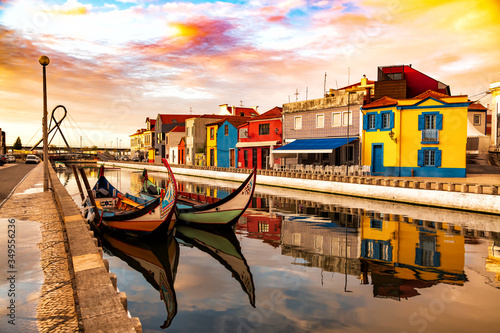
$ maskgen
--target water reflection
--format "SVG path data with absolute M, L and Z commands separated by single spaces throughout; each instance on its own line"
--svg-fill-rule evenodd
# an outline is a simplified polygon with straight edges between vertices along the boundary
M 106 253 L 119 257 L 131 267 L 141 273 L 149 284 L 159 291 L 160 297 L 163 301 L 165 305 L 167 313 L 167 318 L 160 327 L 163 329 L 169 327 L 177 312 L 177 300 L 174 288 L 174 284 L 179 258 L 179 245 L 175 238 L 172 234 L 164 238 L 151 238 L 146 241 L 121 237 L 104 232 L 99 234 L 101 240 Z
M 143 241 L 133 238 L 127 238 L 104 232 L 98 233 L 106 253 L 118 257 L 124 261 L 132 268 L 141 273 L 149 284 L 158 290 L 166 308 L 167 318 L 160 327 L 164 329 L 169 327 L 177 312 L 177 300 L 174 285 L 179 259 L 179 243 L 185 246 L 194 247 L 216 259 L 221 265 L 231 272 L 233 278 L 239 282 L 243 291 L 247 294 L 251 306 L 255 308 L 255 289 L 252 275 L 246 260 L 241 251 L 241 247 L 233 229 L 227 226 L 221 226 L 210 228 L 195 227 L 186 225 L 177 225 L 174 236 L 149 238 Z
M 193 230 L 179 228 L 177 235 L 180 246 L 179 271 L 183 278 L 177 280 L 178 313 L 169 330 L 182 332 L 187 330 L 200 331 L 235 332 L 234 328 L 243 327 L 242 331 L 278 331 L 299 332 L 314 330 L 328 332 L 336 329 L 344 331 L 405 331 L 409 332 L 453 330 L 457 332 L 471 331 L 472 316 L 481 315 L 482 330 L 496 330 L 496 310 L 500 304 L 500 224 L 496 216 L 322 194 L 258 186 L 251 206 L 239 220 L 229 237 L 204 231 L 193 237 Z M 182 176 L 178 180 L 184 191 L 223 198 L 237 187 L 237 183 Z M 124 189 L 132 192 L 141 174 L 122 171 L 120 178 Z M 239 283 L 222 282 L 227 269 Z M 434 320 L 428 320 L 420 314 L 420 309 L 428 309 Z M 146 328 L 148 311 L 139 316 Z M 150 177 L 162 181 L 161 174 L 150 173 Z M 198 324 L 197 318 L 207 319 L 210 324 Z M 221 237 L 223 246 L 214 245 L 213 241 Z M 146 303 L 138 296 L 137 308 Z

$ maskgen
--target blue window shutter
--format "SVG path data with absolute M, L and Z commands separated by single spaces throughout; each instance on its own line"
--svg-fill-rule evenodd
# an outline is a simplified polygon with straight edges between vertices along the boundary
M 442 130 L 443 120 L 443 115 L 441 114 L 437 114 L 436 117 L 436 129 L 438 130 Z
M 361 257 L 365 257 L 365 259 L 367 255 L 366 250 L 366 246 L 367 240 L 365 239 L 366 240 L 362 240 L 361 249 Z
M 440 267 L 440 252 L 437 252 L 437 251 L 433 253 L 433 261 L 432 266 L 435 267 Z
M 423 265 L 422 264 L 422 258 L 423 250 L 419 248 L 416 248 L 415 257 L 415 264 L 419 266 Z
M 381 114 L 376 114 L 375 117 L 375 128 L 377 129 L 381 129 L 382 127 L 382 119 Z
M 363 115 L 363 130 L 367 130 L 368 128 L 368 115 Z
M 395 116 L 394 112 L 391 112 L 390 115 L 390 128 L 393 129 L 394 127 L 394 120 Z
M 376 259 L 381 259 L 381 244 L 378 242 L 374 241 L 373 246 L 374 251 L 373 258 Z
M 440 167 L 441 165 L 441 152 L 442 154 L 441 150 L 436 150 L 435 153 L 435 165 L 436 167 Z
M 422 167 L 424 164 L 424 151 L 422 150 L 418 150 L 418 166 Z
M 424 115 L 422 114 L 420 115 L 418 115 L 418 130 L 420 130 L 420 131 L 425 129 L 425 122 Z

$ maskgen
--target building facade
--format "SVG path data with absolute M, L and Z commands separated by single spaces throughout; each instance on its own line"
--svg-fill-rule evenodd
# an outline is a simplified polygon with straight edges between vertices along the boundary
M 282 125 L 282 108 L 276 107 L 258 116 L 252 118 L 245 124 L 240 126 L 238 130 L 238 143 L 236 143 L 238 160 L 238 168 L 251 168 L 256 167 L 259 169 L 266 169 L 273 168 L 274 163 L 280 159 L 273 159 L 271 154 L 274 149 L 280 147 L 282 143 L 282 136 L 283 132 Z
M 469 104 L 467 96 L 450 96 L 430 90 L 414 98 L 401 100 L 385 97 L 363 106 L 363 121 L 362 164 L 369 165 L 373 175 L 411 177 L 465 177 L 466 173 L 467 112 Z
M 283 104 L 283 140 L 284 146 L 273 150 L 273 158 L 286 158 L 280 164 L 308 164 L 335 165 L 358 164 L 360 149 L 359 145 L 360 125 L 360 108 L 363 104 L 366 92 L 364 89 L 353 91 L 339 90 L 324 98 L 292 103 Z M 323 141 L 314 141 L 319 139 Z
M 155 149 L 155 163 L 161 163 L 161 158 L 166 158 L 169 154 L 168 143 L 166 143 L 166 135 L 176 127 L 179 126 L 185 127 L 185 120 L 194 117 L 193 115 L 175 114 L 158 114 L 156 119 L 154 131 L 155 137 L 155 141 L 154 145 Z M 179 142 L 177 140 L 176 144 Z
M 205 165 L 205 156 L 207 149 L 207 140 L 206 125 L 222 119 L 224 118 L 224 116 L 214 115 L 203 115 L 187 119 L 185 122 L 186 131 L 185 135 L 186 145 L 186 165 Z

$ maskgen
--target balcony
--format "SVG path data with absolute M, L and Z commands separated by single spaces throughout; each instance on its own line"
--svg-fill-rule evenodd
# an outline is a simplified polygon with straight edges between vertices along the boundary
M 435 129 L 428 129 L 420 131 L 422 132 L 422 137 L 421 142 L 424 143 L 439 143 L 439 130 Z

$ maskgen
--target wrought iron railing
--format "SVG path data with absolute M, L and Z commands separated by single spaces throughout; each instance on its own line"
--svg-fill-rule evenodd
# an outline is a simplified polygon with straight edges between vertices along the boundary
M 422 142 L 439 142 L 439 130 L 435 129 L 425 129 L 427 130 L 422 130 Z

